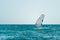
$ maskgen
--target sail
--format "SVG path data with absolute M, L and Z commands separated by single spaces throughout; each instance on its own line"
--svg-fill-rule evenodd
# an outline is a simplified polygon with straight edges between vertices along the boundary
M 38 29 L 42 24 L 44 18 L 44 14 L 41 14 L 41 15 L 38 19 L 35 25 Z

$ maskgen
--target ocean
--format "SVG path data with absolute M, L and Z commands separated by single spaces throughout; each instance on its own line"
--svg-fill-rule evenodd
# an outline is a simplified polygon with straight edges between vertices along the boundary
M 25 24 L 27 25 L 23 24 L 0 24 L 0 40 L 60 40 L 60 24 L 42 24 L 42 26 L 38 29 L 36 28 L 34 24 Z

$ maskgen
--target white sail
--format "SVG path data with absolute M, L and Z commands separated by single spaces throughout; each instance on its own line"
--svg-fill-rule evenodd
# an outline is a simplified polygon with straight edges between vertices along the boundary
M 40 27 L 42 23 L 44 18 L 44 14 L 41 14 L 41 15 L 38 19 L 35 25 L 38 29 Z

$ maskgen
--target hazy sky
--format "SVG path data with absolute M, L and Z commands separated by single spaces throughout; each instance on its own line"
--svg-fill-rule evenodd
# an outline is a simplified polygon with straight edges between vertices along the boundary
M 8 24 L 12 23 L 17 24 L 17 23 L 22 24 L 34 24 L 38 18 L 41 14 L 45 14 L 45 16 L 43 24 L 60 24 L 60 0 L 0 0 L 0 25 L 1 23 L 4 24 L 10 23 Z

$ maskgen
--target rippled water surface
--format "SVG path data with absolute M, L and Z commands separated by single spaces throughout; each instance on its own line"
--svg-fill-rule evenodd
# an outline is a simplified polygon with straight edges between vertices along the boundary
M 0 40 L 60 40 L 60 24 L 47 24 L 41 25 L 43 26 L 38 29 L 35 28 L 35 25 L 31 24 L 27 25 L 29 24 L 24 25 L 14 24 L 0 24 Z

